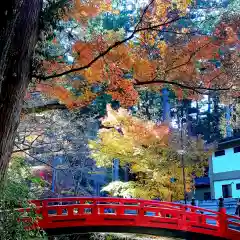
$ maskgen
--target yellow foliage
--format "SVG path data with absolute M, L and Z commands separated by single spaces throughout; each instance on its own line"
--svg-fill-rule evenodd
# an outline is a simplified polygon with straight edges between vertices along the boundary
M 180 157 L 177 151 L 179 148 L 179 132 L 171 130 L 170 134 L 167 125 L 157 125 L 150 121 L 144 121 L 130 115 L 127 110 L 121 108 L 116 111 L 107 105 L 107 116 L 102 121 L 102 125 L 107 128 L 100 129 L 97 140 L 89 142 L 89 146 L 92 151 L 92 156 L 96 161 L 98 166 L 111 167 L 113 159 L 119 159 L 121 167 L 129 163 L 131 172 L 137 175 L 136 181 L 128 183 L 129 190 L 127 193 L 134 197 L 139 197 L 148 199 L 154 197 L 160 197 L 166 200 L 177 199 L 183 198 L 183 184 L 182 171 Z M 192 172 L 198 173 L 211 152 L 204 150 L 204 144 L 200 137 L 196 139 L 188 139 L 186 136 L 186 155 L 184 156 L 186 167 L 186 183 L 188 191 L 192 190 Z M 111 187 L 110 194 L 126 195 L 126 184 L 118 183 L 118 189 L 115 193 L 112 185 L 105 188 Z M 170 182 L 172 178 L 176 179 L 176 182 Z
M 158 48 L 160 51 L 161 56 L 164 56 L 166 53 L 167 45 L 165 41 L 160 41 L 157 46 L 158 46 Z
M 168 16 L 167 16 L 169 11 L 177 8 L 179 12 L 180 15 L 182 15 L 186 14 L 186 11 L 190 4 L 191 4 L 192 0 L 155 0 L 153 3 L 153 7 L 149 9 L 146 15 L 146 22 L 150 22 L 153 25 L 163 23 L 163 22 L 168 20 Z
M 168 10 L 171 6 L 171 1 L 156 0 L 155 3 L 155 12 L 156 18 L 161 18 L 165 17 L 168 11 Z
M 187 9 L 192 2 L 192 0 L 174 0 L 171 2 L 176 3 L 178 9 L 179 9 L 183 16 L 184 13 L 185 14 Z
M 25 138 L 27 142 L 28 141 L 30 143 L 31 143 L 37 140 L 38 139 L 42 139 L 42 136 L 36 135 L 32 135 L 28 136 Z
M 125 33 L 124 29 L 121 29 L 117 31 L 111 30 L 107 31 L 103 36 L 103 39 L 108 43 L 115 43 L 116 41 L 120 41 L 124 39 Z

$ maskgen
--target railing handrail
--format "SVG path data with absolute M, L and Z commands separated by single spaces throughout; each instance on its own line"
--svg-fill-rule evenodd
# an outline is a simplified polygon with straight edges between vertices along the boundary
M 174 207 L 187 208 L 191 210 L 200 211 L 206 213 L 212 213 L 217 215 L 220 213 L 219 212 L 214 210 L 202 208 L 202 207 L 195 206 L 182 204 L 169 202 L 164 201 L 152 200 L 147 200 L 131 198 L 130 199 L 124 198 L 119 198 L 109 197 L 111 198 L 105 197 L 72 197 L 68 198 L 54 198 L 38 200 L 33 200 L 32 203 L 37 202 L 45 202 L 49 203 L 54 202 L 64 202 L 83 201 L 92 201 L 103 202 L 105 201 L 109 203 L 109 202 L 130 203 L 136 202 L 137 203 L 141 203 L 159 205 L 163 206 L 163 205 L 171 207 L 171 206 Z M 97 205 L 101 203 L 96 203 Z

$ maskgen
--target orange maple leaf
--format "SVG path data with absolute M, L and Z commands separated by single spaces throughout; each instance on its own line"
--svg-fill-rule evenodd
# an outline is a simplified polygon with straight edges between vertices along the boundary
M 91 43 L 86 43 L 81 41 L 77 41 L 73 46 L 73 51 L 76 53 L 78 53 L 78 57 L 76 57 L 78 64 L 83 65 L 87 65 L 94 57 L 94 55 L 95 45 Z
M 155 64 L 154 64 L 149 61 L 145 59 L 140 59 L 136 60 L 133 66 L 134 73 L 133 77 L 139 81 L 151 81 L 155 76 L 156 72 L 156 68 Z

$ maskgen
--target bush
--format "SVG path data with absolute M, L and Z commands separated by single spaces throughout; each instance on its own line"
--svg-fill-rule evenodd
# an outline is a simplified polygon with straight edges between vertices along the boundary
M 30 218 L 33 223 L 38 216 L 36 215 L 34 210 L 34 206 L 27 201 L 30 199 L 34 199 L 41 192 L 42 180 L 33 177 L 30 172 L 30 166 L 27 165 L 22 158 L 16 157 L 12 159 L 7 175 L 5 183 L 2 187 L 0 197 L 0 240 L 26 240 L 31 237 L 42 236 L 42 235 L 38 229 L 33 231 L 27 231 L 25 228 L 29 225 L 18 219 L 22 217 L 22 213 L 16 211 L 16 208 L 29 208 L 32 210 L 28 213 L 24 212 L 24 216 L 26 216 Z

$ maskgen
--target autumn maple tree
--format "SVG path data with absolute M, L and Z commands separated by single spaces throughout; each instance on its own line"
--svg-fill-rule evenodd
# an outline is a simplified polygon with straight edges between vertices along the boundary
M 183 189 L 182 167 L 178 152 L 181 146 L 178 146 L 180 141 L 178 131 L 175 131 L 166 125 L 159 125 L 150 121 L 144 121 L 133 116 L 125 110 L 121 108 L 116 111 L 108 106 L 107 116 L 102 121 L 102 127 L 98 135 L 98 139 L 88 142 L 92 152 L 91 156 L 96 160 L 97 165 L 111 168 L 113 159 L 119 159 L 121 166 L 129 165 L 131 173 L 137 176 L 136 180 L 125 183 L 119 181 L 111 183 L 103 189 L 115 195 L 137 197 L 149 199 L 149 198 L 160 197 L 166 200 L 179 199 L 183 198 Z M 202 172 L 200 170 L 204 165 L 211 151 L 210 149 L 206 149 L 200 137 L 196 139 L 185 136 L 184 139 L 185 142 L 184 147 L 187 154 L 184 157 L 186 166 L 186 175 L 187 191 L 192 190 L 193 176 Z
M 118 100 L 122 106 L 133 106 L 138 100 L 138 93 L 135 87 L 151 85 L 160 89 L 167 86 L 174 90 L 180 98 L 195 98 L 199 93 L 203 94 L 213 90 L 227 91 L 232 94 L 237 92 L 239 75 L 235 73 L 238 58 L 235 46 L 239 43 L 237 22 L 239 21 L 238 15 L 232 16 L 217 24 L 210 34 L 201 34 L 201 31 L 192 29 L 187 21 L 189 9 L 194 12 L 194 4 L 190 1 L 156 1 L 152 0 L 142 10 L 137 23 L 132 25 L 133 30 L 127 38 L 127 32 L 115 31 L 105 31 L 100 34 L 92 34 L 88 40 L 78 40 L 73 44 L 72 53 L 75 57 L 72 65 L 60 63 L 53 63 L 45 62 L 48 69 L 52 68 L 52 74 L 38 77 L 42 79 L 50 79 L 50 87 L 48 82 L 44 82 L 38 85 L 37 89 L 49 95 L 57 97 L 70 108 L 79 107 L 90 103 L 103 91 L 112 96 L 113 100 Z M 81 92 L 81 97 L 76 97 L 70 89 L 59 86 L 59 78 Z M 94 94 L 90 88 L 95 85 L 101 86 L 101 90 Z M 84 79 L 71 83 L 71 79 L 80 74 Z M 109 7 L 112 12 L 119 13 Z

